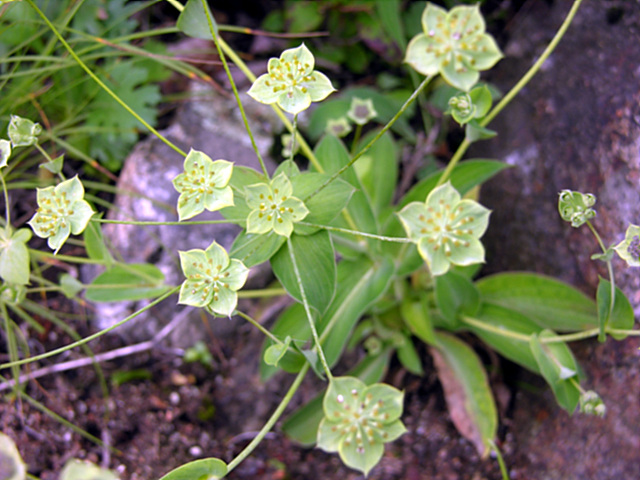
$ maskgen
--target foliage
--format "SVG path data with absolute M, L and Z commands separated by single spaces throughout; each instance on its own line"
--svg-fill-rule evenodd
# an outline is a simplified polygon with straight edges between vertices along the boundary
M 602 341 L 636 335 L 632 306 L 614 281 L 612 258 L 616 253 L 631 266 L 638 266 L 640 227 L 630 225 L 623 241 L 607 248 L 593 226 L 595 195 L 565 190 L 559 193 L 559 215 L 576 228 L 587 224 L 603 252 L 592 257 L 607 264 L 608 279 L 601 278 L 595 302 L 568 284 L 533 273 L 501 273 L 477 278 L 486 254 L 482 241 L 491 213 L 477 201 L 477 189 L 506 166 L 490 159 L 461 160 L 470 143 L 495 135 L 486 126 L 504 105 L 493 106 L 494 94 L 479 78 L 503 56 L 488 32 L 478 6 L 455 6 L 449 11 L 429 3 L 422 13 L 422 31 L 409 42 L 398 11 L 379 1 L 375 8 L 385 13 L 384 30 L 406 53 L 405 61 L 418 86 L 412 91 L 352 88 L 322 104 L 311 114 L 306 135 L 316 143 L 311 149 L 297 124 L 297 115 L 335 91 L 329 78 L 316 70 L 314 53 L 302 43 L 269 60 L 267 72 L 256 78 L 219 35 L 220 27 L 203 0 L 188 0 L 176 25 L 185 34 L 215 41 L 234 93 L 238 93 L 225 61 L 228 56 L 253 82 L 249 96 L 276 109 L 291 135 L 283 141 L 286 157 L 273 174 L 235 165 L 232 160 L 214 160 L 195 148 L 185 153 L 152 128 L 157 91 L 145 82 L 156 75 L 152 61 L 109 56 L 102 35 L 115 32 L 126 37 L 137 24 L 127 19 L 136 7 L 120 0 L 109 3 L 106 20 L 95 17 L 96 0 L 68 14 L 51 6 L 44 12 L 31 0 L 8 6 L 7 19 L 28 18 L 31 22 L 11 24 L 0 36 L 0 44 L 8 58 L 24 52 L 38 56 L 43 65 L 55 62 L 56 48 L 64 48 L 73 60 L 40 73 L 36 67 L 24 70 L 41 87 L 45 81 L 66 79 L 80 67 L 88 74 L 68 88 L 52 89 L 41 96 L 46 129 L 27 117 L 15 115 L 27 85 L 16 79 L 23 70 L 15 66 L 9 95 L 0 108 L 12 115 L 1 147 L 0 171 L 6 206 L 4 229 L 0 231 L 0 301 L 10 360 L 0 368 L 10 368 L 17 388 L 21 365 L 83 344 L 108 330 L 104 330 L 57 351 L 29 358 L 18 345 L 20 329 L 7 310 L 19 307 L 34 292 L 55 290 L 70 298 L 99 302 L 150 299 L 148 304 L 123 322 L 179 291 L 178 302 L 221 317 L 241 316 L 265 334 L 261 371 L 265 380 L 281 369 L 297 376 L 277 409 L 249 446 L 228 463 L 212 457 L 188 463 L 169 472 L 163 479 L 222 478 L 242 461 L 273 427 L 310 369 L 326 384 L 326 391 L 291 415 L 283 427 L 293 438 L 338 454 L 345 465 L 368 474 L 384 455 L 384 446 L 407 431 L 402 422 L 404 392 L 381 381 L 394 353 L 407 370 L 419 376 L 425 373 L 419 349 L 430 352 L 455 426 L 485 458 L 492 451 L 501 458 L 495 442 L 499 418 L 483 361 L 466 340 L 471 333 L 501 355 L 542 376 L 562 409 L 604 416 L 604 400 L 581 386 L 583 374 L 567 342 L 597 336 Z M 67 137 L 65 150 L 75 151 L 95 127 L 101 132 L 88 150 L 104 159 L 119 162 L 139 122 L 184 157 L 184 169 L 172 182 L 179 195 L 176 211 L 182 223 L 208 209 L 243 228 L 228 252 L 213 239 L 207 250 L 193 249 L 177 252 L 185 279 L 180 285 L 167 285 L 162 271 L 153 265 L 123 263 L 103 238 L 101 214 L 97 214 L 78 174 L 67 180 L 62 156 L 52 158 L 41 143 L 50 139 L 62 146 L 59 129 L 67 116 L 82 117 L 84 127 Z M 445 169 L 427 171 L 408 188 L 399 192 L 400 150 L 417 142 L 411 105 L 426 94 L 465 129 L 465 138 Z M 26 157 L 42 154 L 50 182 L 37 190 L 38 209 L 28 223 L 37 236 L 45 239 L 54 253 L 28 249 L 31 231 L 12 224 L 8 182 Z M 280 286 L 294 301 L 269 329 L 237 308 L 251 268 L 268 261 Z M 41 263 L 51 259 L 101 264 L 105 270 L 86 285 L 66 273 L 55 286 L 41 275 Z M 344 2 L 333 0 L 325 5 L 295 3 L 295 28 L 304 28 L 302 18 L 319 27 L 323 8 L 332 16 Z M 61 478 L 116 479 L 113 473 L 83 462 L 69 461 Z M 359 362 L 347 366 L 350 374 L 338 377 L 332 374 L 345 351 L 356 348 L 361 352 Z M 82 235 L 86 257 L 58 254 L 72 235 Z M 212 363 L 205 346 L 198 344 L 185 352 L 185 360 Z M 37 29 L 44 23 L 60 43 L 43 41 Z M 294 158 L 297 148 L 309 161 L 309 170 L 301 170 Z M 426 134 L 434 121 L 421 111 Z M 11 473 L 22 476 L 19 456 Z M 108 72 L 103 82 L 93 71 Z M 6 441 L 5 451 L 18 452 Z M 294 115 L 290 123 L 282 111 Z

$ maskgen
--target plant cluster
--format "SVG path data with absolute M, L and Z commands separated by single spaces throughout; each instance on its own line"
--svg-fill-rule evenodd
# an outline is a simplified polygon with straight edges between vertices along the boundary
M 232 159 L 213 159 L 194 148 L 185 154 L 184 169 L 172 182 L 179 195 L 176 211 L 182 224 L 206 210 L 220 212 L 226 221 L 243 227 L 228 252 L 213 239 L 207 250 L 187 249 L 178 253 L 185 279 L 181 285 L 166 285 L 161 272 L 152 265 L 131 265 L 115 260 L 101 234 L 102 219 L 88 200 L 80 177 L 64 178 L 61 160 L 53 160 L 39 144 L 43 129 L 31 120 L 12 115 L 7 139 L 0 142 L 3 191 L 7 200 L 4 227 L 0 232 L 0 275 L 3 281 L 0 302 L 11 360 L 0 367 L 13 369 L 14 393 L 21 396 L 18 367 L 86 343 L 107 329 L 61 349 L 34 356 L 20 354 L 17 325 L 8 311 L 24 317 L 29 304 L 27 285 L 41 283 L 74 298 L 84 291 L 86 298 L 97 302 L 150 297 L 152 306 L 179 292 L 178 303 L 206 310 L 213 317 L 241 316 L 266 335 L 260 372 L 266 380 L 281 369 L 296 375 L 282 402 L 252 442 L 230 462 L 211 457 L 182 465 L 161 479 L 222 478 L 248 456 L 277 421 L 310 369 L 326 383 L 326 391 L 288 418 L 282 429 L 300 442 L 338 453 L 344 464 L 367 475 L 383 456 L 385 446 L 407 431 L 402 422 L 404 392 L 381 381 L 393 353 L 409 372 L 424 373 L 416 342 L 424 342 L 432 354 L 448 400 L 463 394 L 453 420 L 466 424 L 461 430 L 483 457 L 493 452 L 501 459 L 496 443 L 498 414 L 484 367 L 477 353 L 456 334 L 469 331 L 501 355 L 544 377 L 562 409 L 604 416 L 606 406 L 598 394 L 581 386 L 582 373 L 567 342 L 592 337 L 622 339 L 637 333 L 630 303 L 615 283 L 611 259 L 616 253 L 631 266 L 640 266 L 640 227 L 630 224 L 624 240 L 607 248 L 593 226 L 595 196 L 568 190 L 559 193 L 559 215 L 576 228 L 587 225 L 603 251 L 592 258 L 606 264 L 610 278 L 601 279 L 595 302 L 564 282 L 533 273 L 502 273 L 476 278 L 486 257 L 482 240 L 492 213 L 478 202 L 476 188 L 506 167 L 499 161 L 475 159 L 460 161 L 471 143 L 496 134 L 485 128 L 523 85 L 518 86 L 494 106 L 491 89 L 479 82 L 480 75 L 503 56 L 488 32 L 478 6 L 457 6 L 448 11 L 429 2 L 421 16 L 423 30 L 406 44 L 405 63 L 425 77 L 394 111 L 388 111 L 393 102 L 376 94 L 333 99 L 335 109 L 312 112 L 310 124 L 323 123 L 313 150 L 297 127 L 298 114 L 336 92 L 330 78 L 315 69 L 315 57 L 303 43 L 268 61 L 267 72 L 256 78 L 224 40 L 205 1 L 190 0 L 184 5 L 171 1 L 181 12 L 177 26 L 185 34 L 213 40 L 228 74 L 227 57 L 254 82 L 248 95 L 278 112 L 290 134 L 284 143 L 287 156 L 271 176 L 259 155 L 261 171 L 235 165 Z M 404 114 L 419 97 L 435 93 L 438 80 L 448 85 L 445 110 L 465 129 L 465 139 L 445 169 L 426 175 L 394 202 L 398 172 L 398 142 L 389 129 L 406 126 Z M 28 249 L 31 230 L 13 227 L 5 179 L 21 158 L 16 152 L 34 147 L 46 157 L 42 165 L 60 180 L 37 190 L 38 209 L 28 223 L 36 236 L 46 239 L 54 254 Z M 237 308 L 250 269 L 268 261 L 276 278 L 295 303 L 284 311 L 270 330 Z M 87 286 L 64 274 L 56 286 L 46 282 L 37 272 L 37 262 L 54 256 L 66 261 L 91 261 L 107 268 Z M 41 18 L 81 68 L 89 68 L 33 0 L 25 0 L 18 6 Z M 345 376 L 332 374 L 345 350 L 361 342 L 368 352 Z M 11 480 L 24 478 L 24 467 L 12 443 L 0 436 L 0 454 L 14 457 Z M 67 257 L 58 253 L 70 236 L 82 234 L 87 258 Z M 112 473 L 76 462 L 68 464 L 62 478 L 77 478 L 76 468 L 87 468 L 84 478 L 115 478 Z M 563 34 L 563 28 L 525 78 L 532 76 Z M 294 161 L 297 150 L 309 160 L 310 168 L 302 172 Z M 97 92 L 128 102 L 102 82 Z M 568 26 L 581 2 L 576 0 L 564 23 Z M 353 131 L 351 147 L 344 142 Z M 232 75 L 229 80 L 239 100 Z

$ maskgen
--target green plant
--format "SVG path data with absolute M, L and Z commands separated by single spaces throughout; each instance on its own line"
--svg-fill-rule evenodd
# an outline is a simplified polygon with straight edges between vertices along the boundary
M 345 464 L 367 474 L 381 459 L 386 444 L 406 432 L 401 420 L 403 392 L 380 382 L 393 352 L 410 372 L 424 372 L 414 341 L 419 340 L 429 348 L 457 426 L 483 456 L 496 452 L 505 478 L 506 472 L 495 442 L 498 422 L 497 410 L 481 358 L 456 334 L 469 331 L 503 356 L 544 377 L 564 410 L 604 415 L 604 403 L 596 393 L 581 388 L 581 372 L 567 342 L 593 337 L 621 339 L 637 334 L 629 301 L 615 285 L 611 259 L 614 251 L 632 266 L 638 266 L 640 228 L 631 224 L 624 241 L 607 249 L 591 222 L 595 196 L 571 191 L 560 192 L 558 211 L 574 228 L 587 224 L 603 251 L 593 258 L 606 262 L 610 278 L 601 280 L 595 302 L 565 283 L 533 273 L 502 273 L 476 278 L 486 255 L 481 240 L 491 213 L 476 200 L 477 187 L 507 167 L 503 163 L 478 158 L 459 162 L 472 142 L 494 135 L 486 126 L 530 79 L 561 38 L 582 0 L 576 0 L 560 31 L 524 78 L 495 107 L 489 87 L 477 84 L 481 72 L 493 66 L 503 55 L 487 32 L 478 7 L 457 6 L 448 12 L 429 3 L 422 16 L 423 30 L 408 43 L 405 62 L 427 77 L 399 104 L 396 98 L 363 89 L 335 101 L 342 115 L 331 120 L 319 107 L 310 120 L 309 137 L 315 120 L 319 139 L 312 150 L 297 126 L 297 114 L 335 91 L 328 77 L 314 70 L 314 57 L 304 44 L 269 61 L 268 73 L 256 78 L 219 34 L 219 29 L 204 0 L 189 0 L 185 6 L 170 1 L 182 12 L 177 25 L 187 35 L 213 39 L 227 74 L 227 56 L 254 83 L 248 94 L 258 101 L 272 105 L 292 137 L 285 142 L 286 157 L 274 174 L 233 165 L 233 161 L 213 160 L 195 149 L 185 154 L 184 171 L 173 182 L 180 195 L 176 210 L 182 223 L 206 210 L 219 210 L 226 220 L 243 228 L 228 253 L 213 240 L 206 250 L 179 251 L 185 280 L 181 286 L 165 285 L 161 271 L 150 265 L 129 265 L 115 261 L 99 230 L 104 222 L 83 198 L 83 188 L 78 176 L 66 181 L 58 168 L 59 184 L 38 191 L 39 209 L 30 225 L 57 253 L 71 234 L 83 233 L 87 257 L 64 257 L 69 261 L 100 263 L 108 269 L 87 286 L 63 276 L 55 287 L 72 298 L 84 290 L 86 298 L 97 302 L 151 297 L 153 306 L 179 291 L 179 303 L 203 308 L 214 316 L 239 315 L 266 334 L 261 371 L 265 380 L 281 369 L 296 375 L 282 401 L 252 442 L 228 463 L 214 457 L 185 464 L 164 476 L 163 480 L 225 476 L 252 452 L 280 417 L 310 369 L 328 385 L 324 393 L 292 415 L 282 426 L 295 439 L 338 454 Z M 423 92 L 435 93 L 432 82 L 439 74 L 450 86 L 445 108 L 465 129 L 465 138 L 445 169 L 427 174 L 394 202 L 398 172 L 398 140 L 389 133 L 393 127 L 405 141 L 414 141 L 405 114 Z M 28 230 L 12 230 L 8 201 L 1 247 L 0 274 L 5 282 L 1 305 L 12 359 L 0 368 L 12 368 L 17 392 L 18 367 L 87 343 L 115 326 L 45 354 L 19 358 L 14 325 L 6 310 L 19 308 L 25 297 L 18 292 L 28 281 L 47 283 L 31 272 L 26 246 Z M 268 260 L 280 284 L 296 302 L 282 313 L 270 331 L 236 307 L 249 269 Z M 9 131 L 12 144 L 2 143 L 3 164 L 11 169 L 18 147 L 39 149 L 49 166 L 52 161 L 40 145 L 38 125 L 15 116 Z M 346 350 L 362 341 L 368 352 L 345 376 L 335 377 L 332 372 Z M 32 0 L 23 1 L 43 20 L 80 66 L 95 75 Z M 293 160 L 297 146 L 310 163 L 309 171 L 301 171 Z M 349 149 L 336 133 L 348 136 L 351 120 L 356 126 Z M 102 92 L 127 103 L 96 77 Z M 33 250 L 35 261 L 51 255 Z M 233 91 L 240 99 L 232 76 L 228 74 Z M 294 115 L 291 123 L 280 109 Z M 116 327 L 137 315 L 140 311 L 122 320 Z M 249 124 L 239 103 L 250 136 Z

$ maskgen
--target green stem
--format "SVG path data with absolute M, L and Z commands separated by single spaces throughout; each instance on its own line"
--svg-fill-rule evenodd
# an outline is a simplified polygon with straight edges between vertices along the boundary
M 245 458 L 247 458 L 260 443 L 266 435 L 273 427 L 284 411 L 297 391 L 309 368 L 309 364 L 305 363 L 291 385 L 289 389 L 276 409 L 256 436 L 227 466 L 227 471 L 229 472 L 236 468 Z
M 59 354 L 74 348 L 85 344 L 117 328 L 150 309 L 178 291 L 180 287 L 175 287 L 154 300 L 144 307 L 111 326 L 82 339 L 60 348 L 52 350 L 36 356 L 17 361 L 0 364 L 0 369 L 8 368 L 19 365 L 30 363 Z
M 89 264 L 106 265 L 106 262 L 102 260 L 96 260 L 88 258 L 56 254 L 51 253 L 33 249 L 29 249 L 29 252 L 32 257 L 39 258 L 44 258 L 48 259 L 57 260 L 61 262 L 75 263 L 82 264 Z
M 141 226 L 164 225 L 179 226 L 220 224 L 231 223 L 242 223 L 246 220 L 231 219 L 217 220 L 189 221 L 154 221 L 116 220 L 96 218 L 91 218 L 92 222 L 108 224 L 137 225 Z
M 263 326 L 250 316 L 236 309 L 235 313 L 245 319 L 255 327 L 267 337 L 274 342 L 278 344 L 282 344 L 284 343 Z
M 574 0 L 573 6 L 568 13 L 563 23 L 552 40 L 538 59 L 519 81 L 516 84 L 492 109 L 479 123 L 481 127 L 486 127 L 513 99 L 527 84 L 539 70 L 544 62 L 550 55 L 557 46 L 571 23 L 582 1 L 583 0 Z M 471 143 L 465 138 L 456 151 L 439 180 L 436 187 L 442 185 L 449 177 L 451 173 L 470 145 Z
M 207 19 L 210 32 L 214 41 L 218 54 L 229 81 L 245 127 L 250 139 L 253 148 L 265 176 L 268 178 L 269 176 L 267 169 L 256 142 L 251 129 L 242 103 L 234 80 L 227 63 L 226 58 L 221 48 L 219 38 L 216 34 L 213 23 L 207 4 L 206 0 L 201 0 Z
M 291 260 L 298 285 L 299 286 L 303 304 L 314 342 L 322 366 L 329 381 L 331 381 L 333 377 L 324 354 L 312 314 L 311 313 L 309 304 L 295 256 L 293 245 L 289 237 L 287 239 L 287 246 L 289 250 L 290 261 Z
M 8 191 L 3 174 L 0 171 L 0 180 L 2 184 L 3 191 L 5 202 L 5 212 L 6 226 L 7 232 L 11 230 L 10 205 Z
M 500 450 L 496 444 L 493 440 L 489 440 L 488 442 L 491 449 L 496 455 L 499 466 L 501 472 L 502 480 L 509 480 L 509 476 L 508 471 Z
M 428 75 L 419 86 L 406 101 L 400 109 L 388 123 L 380 130 L 376 136 L 345 165 L 337 171 L 315 191 L 302 200 L 305 202 L 317 194 L 337 178 L 349 168 L 371 148 L 378 140 L 398 119 L 414 101 L 422 90 L 423 91 L 433 77 Z
M 354 236 L 365 237 L 385 241 L 397 243 L 413 243 L 410 239 L 403 237 L 390 237 L 373 234 L 336 227 L 331 226 L 314 224 L 302 221 L 297 224 L 311 227 L 324 229 L 328 231 L 332 231 L 354 235 Z
M 128 112 L 141 123 L 151 132 L 168 146 L 181 155 L 186 157 L 186 153 L 167 139 L 134 111 L 93 72 L 78 56 L 73 49 L 46 16 L 38 7 L 33 0 L 25 0 L 44 21 L 61 43 L 83 70 L 109 95 Z
M 611 260 L 607 260 L 606 262 L 610 283 L 610 299 L 608 316 L 600 319 L 600 329 L 598 338 L 599 342 L 604 343 L 606 340 L 605 327 L 608 320 L 613 313 L 615 301 L 615 294 L 616 290 L 612 264 Z M 588 219 L 586 223 L 592 233 L 595 237 L 603 253 L 608 252 L 600 236 L 595 228 Z
M 283 288 L 271 288 L 273 289 L 249 290 L 242 290 L 238 292 L 238 298 L 266 298 L 287 295 L 287 291 Z
M 351 151 L 351 155 L 353 156 L 355 155 L 358 142 L 359 142 L 362 131 L 363 126 L 357 123 L 356 128 L 356 129 L 354 133 L 354 137 L 352 142 Z

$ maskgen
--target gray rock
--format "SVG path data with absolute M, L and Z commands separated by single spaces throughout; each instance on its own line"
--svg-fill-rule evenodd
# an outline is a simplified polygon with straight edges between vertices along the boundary
M 172 124 L 161 133 L 185 152 L 192 148 L 208 154 L 213 160 L 222 159 L 261 170 L 234 99 L 227 98 L 194 82 L 191 87 L 193 98 L 180 107 Z M 117 185 L 121 192 L 116 197 L 113 208 L 109 213 L 110 219 L 150 221 L 176 221 L 177 192 L 171 182 L 182 171 L 184 158 L 156 137 L 151 136 L 138 144 L 126 160 Z M 228 250 L 240 229 L 237 225 L 227 224 L 176 226 L 140 226 L 109 224 L 102 227 L 106 240 L 124 261 L 131 263 L 151 262 L 163 271 L 168 285 L 179 285 L 184 279 L 179 265 L 178 250 L 205 249 L 214 239 Z M 185 307 L 176 305 L 177 297 L 173 296 L 115 330 L 128 342 L 148 340 Z M 273 122 L 272 110 L 243 95 L 243 100 L 258 147 L 270 170 L 274 170 L 273 162 L 266 157 L 272 144 L 271 126 Z M 148 304 L 148 300 L 137 302 L 103 303 L 96 305 L 95 321 L 98 328 L 108 327 Z M 170 336 L 171 344 L 184 348 L 204 337 L 202 316 L 204 312 L 194 308 L 193 313 Z M 223 319 L 208 323 L 216 336 L 224 336 L 233 330 L 235 322 Z M 205 212 L 191 220 L 223 219 L 220 214 Z M 255 278 L 260 269 L 252 268 L 249 281 Z
M 576 230 L 561 220 L 557 211 L 558 194 L 563 188 L 594 193 L 598 199 L 595 224 L 607 246 L 622 240 L 628 222 L 640 224 L 640 67 L 639 28 L 640 4 L 636 1 L 585 1 L 561 44 L 518 98 L 489 126 L 499 132 L 497 139 L 477 145 L 471 156 L 494 157 L 516 166 L 485 185 L 482 202 L 494 211 L 487 236 L 487 271 L 532 270 L 561 278 L 594 295 L 599 275 L 607 276 L 602 264 L 590 260 L 590 255 L 599 251 L 598 245 L 586 226 Z M 540 394 L 518 391 L 505 448 L 510 452 L 511 479 L 579 479 L 640 478 L 640 401 L 639 343 L 637 337 L 618 342 L 609 339 L 604 346 L 593 340 L 573 346 L 587 375 L 586 388 L 598 391 L 607 405 L 607 415 L 602 419 L 575 413 L 572 417 L 558 407 L 549 389 L 530 376 L 523 381 L 541 386 Z M 572 2 L 530 2 L 528 11 L 514 20 L 506 57 L 492 78 L 505 92 L 527 70 L 553 36 Z M 640 277 L 637 269 L 628 269 L 622 261 L 614 261 L 616 280 L 633 304 L 636 314 L 640 313 Z

